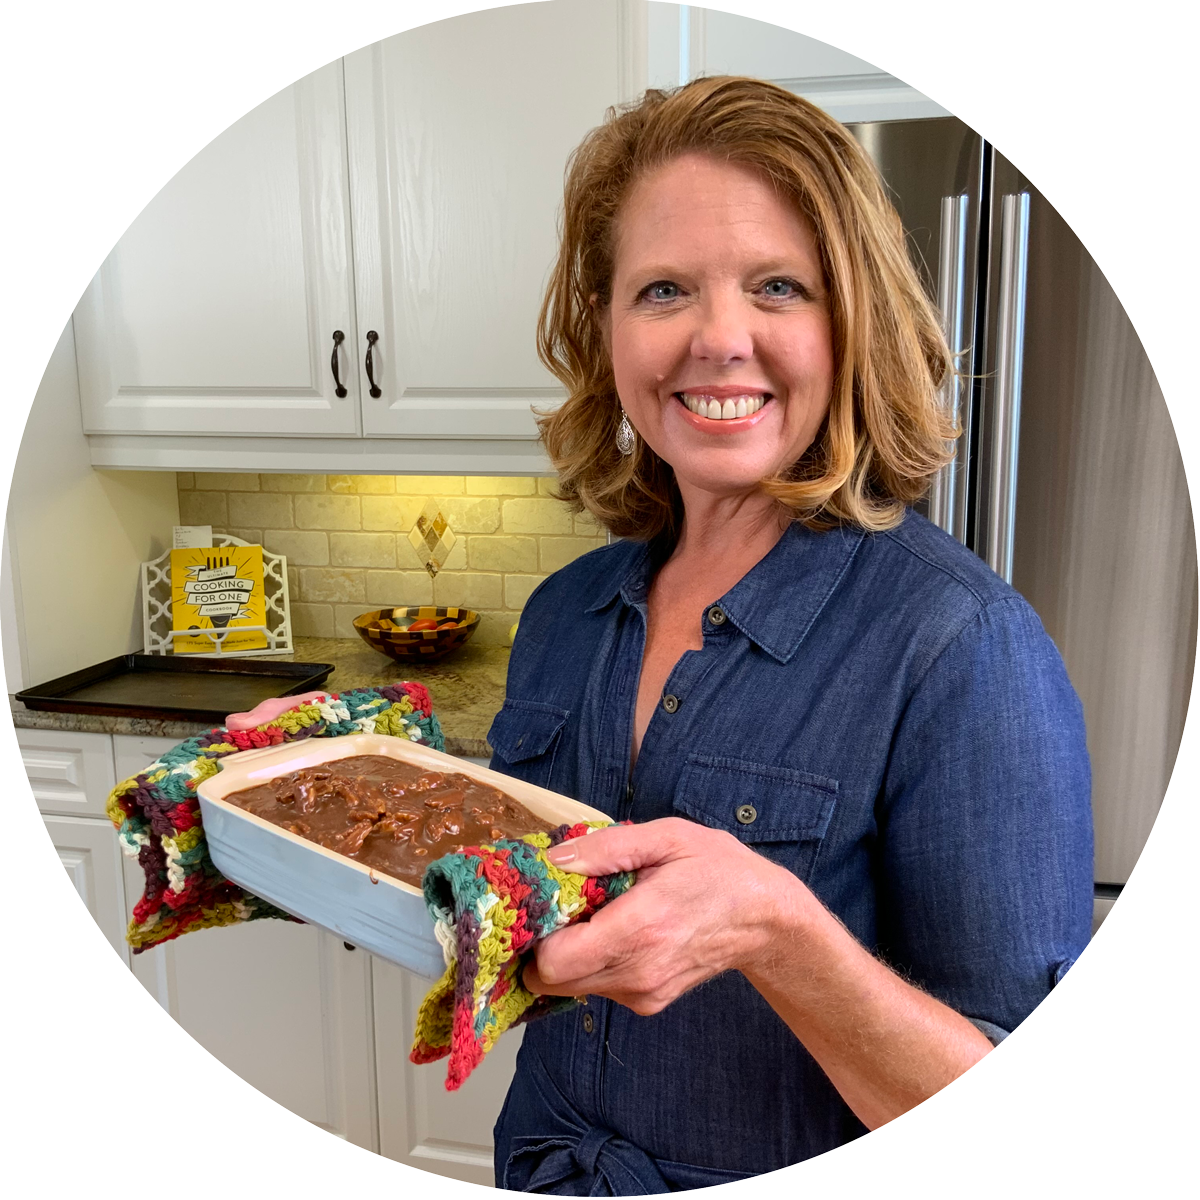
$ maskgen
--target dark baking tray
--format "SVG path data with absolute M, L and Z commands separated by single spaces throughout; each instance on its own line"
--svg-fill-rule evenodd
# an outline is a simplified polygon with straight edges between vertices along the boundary
M 211 658 L 126 654 L 27 689 L 15 695 L 27 708 L 36 710 L 168 720 L 221 723 L 229 713 L 248 711 L 263 700 L 317 689 L 334 670 L 334 664 L 269 661 L 253 658 Z

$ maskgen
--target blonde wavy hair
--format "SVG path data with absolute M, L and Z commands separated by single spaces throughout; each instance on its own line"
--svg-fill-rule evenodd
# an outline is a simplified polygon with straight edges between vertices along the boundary
M 620 537 L 677 536 L 683 509 L 672 469 L 638 437 L 633 455 L 621 456 L 615 444 L 621 410 L 600 318 L 611 297 L 617 229 L 623 202 L 639 177 L 685 154 L 697 152 L 756 171 L 805 216 L 815 231 L 830 301 L 835 373 L 829 412 L 813 443 L 797 463 L 760 485 L 797 519 L 815 530 L 851 522 L 870 530 L 891 528 L 901 520 L 905 506 L 921 498 L 936 471 L 951 458 L 950 441 L 958 434 L 939 400 L 938 388 L 953 364 L 939 321 L 907 251 L 904 229 L 873 164 L 846 128 L 809 102 L 773 84 L 742 77 L 710 77 L 669 91 L 649 90 L 637 104 L 608 111 L 604 124 L 590 132 L 568 161 L 559 252 L 541 309 L 537 336 L 539 357 L 569 392 L 558 410 L 538 415 L 540 434 L 559 476 L 558 495 Z

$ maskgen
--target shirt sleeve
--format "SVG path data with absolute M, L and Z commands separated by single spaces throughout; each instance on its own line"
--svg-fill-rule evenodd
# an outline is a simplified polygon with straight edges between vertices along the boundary
M 898 972 L 980 1026 L 993 1042 L 1015 1027 L 1048 993 L 1086 945 L 1091 926 L 1093 849 L 1089 766 L 1081 707 L 1058 652 L 1028 604 L 1014 595 L 988 605 L 938 654 L 917 686 L 897 727 L 878 813 L 880 838 L 879 949 Z

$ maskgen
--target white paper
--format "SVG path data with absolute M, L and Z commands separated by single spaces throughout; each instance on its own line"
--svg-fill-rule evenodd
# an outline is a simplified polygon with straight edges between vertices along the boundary
M 173 530 L 173 548 L 177 549 L 186 548 L 205 548 L 213 545 L 212 525 L 204 525 L 202 526 L 175 526 Z

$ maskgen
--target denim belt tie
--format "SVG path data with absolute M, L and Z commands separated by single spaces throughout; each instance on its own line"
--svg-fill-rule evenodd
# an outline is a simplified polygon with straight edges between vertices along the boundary
M 582 1196 L 622 1196 L 664 1194 L 670 1189 L 652 1158 L 634 1145 L 607 1129 L 594 1127 L 586 1130 L 581 1136 L 565 1133 L 549 1137 L 519 1137 L 514 1139 L 504 1174 L 503 1186 L 508 1190 Z

